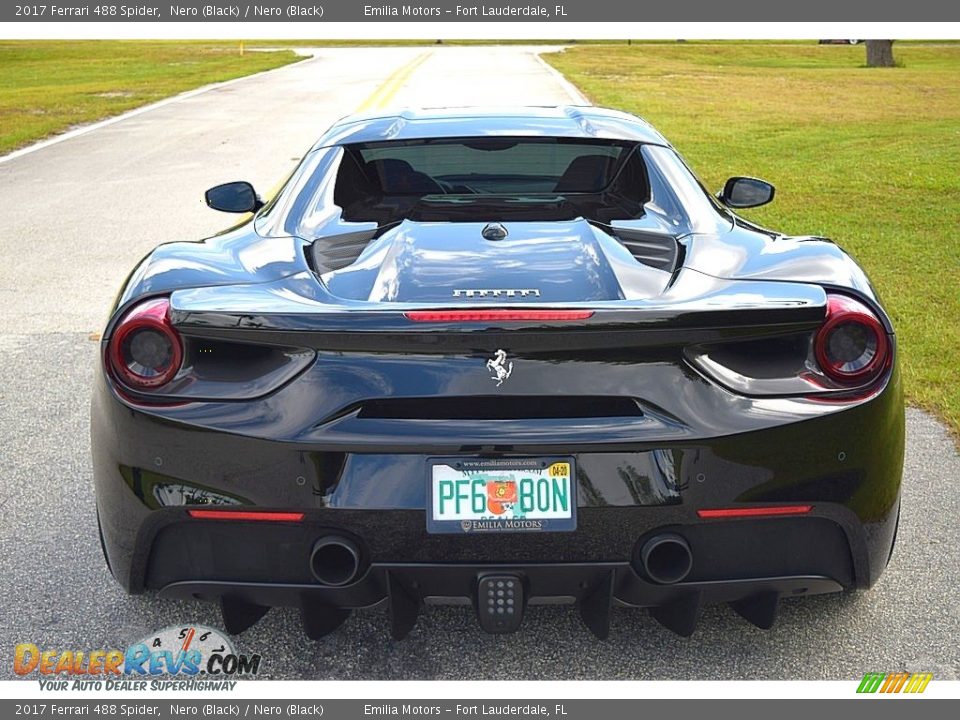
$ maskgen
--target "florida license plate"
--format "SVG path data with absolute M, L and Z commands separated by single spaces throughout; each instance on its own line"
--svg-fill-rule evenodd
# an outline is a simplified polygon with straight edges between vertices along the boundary
M 488 459 L 436 458 L 429 461 L 427 504 L 427 531 L 433 533 L 457 533 L 571 531 L 576 530 L 576 506 L 573 458 L 568 457 L 548 457 L 544 458 L 510 458 Z

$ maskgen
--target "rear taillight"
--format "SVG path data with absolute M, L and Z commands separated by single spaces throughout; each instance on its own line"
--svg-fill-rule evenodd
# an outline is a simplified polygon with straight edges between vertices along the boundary
M 823 373 L 836 382 L 848 385 L 861 385 L 875 379 L 887 365 L 889 354 L 889 344 L 886 332 L 878 318 L 861 302 L 842 295 L 828 295 L 827 318 L 814 339 L 814 349 L 816 360 Z
M 155 298 L 139 304 L 126 313 L 115 328 L 108 347 L 108 356 L 111 369 L 117 379 L 135 391 L 154 389 L 164 385 L 174 378 L 180 368 L 183 357 L 183 346 L 180 336 L 173 327 L 169 317 L 169 300 L 165 298 Z

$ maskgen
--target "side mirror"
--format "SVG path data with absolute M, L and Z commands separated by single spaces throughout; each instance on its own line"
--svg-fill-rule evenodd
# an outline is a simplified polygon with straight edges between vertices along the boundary
M 219 185 L 207 190 L 205 194 L 206 204 L 213 209 L 225 212 L 236 213 L 246 213 L 258 211 L 264 204 L 256 193 L 252 185 L 245 181 L 236 181 Z
M 727 180 L 718 198 L 722 203 L 732 208 L 749 208 L 761 206 L 770 202 L 774 199 L 775 187 L 765 181 L 755 178 L 737 176 Z

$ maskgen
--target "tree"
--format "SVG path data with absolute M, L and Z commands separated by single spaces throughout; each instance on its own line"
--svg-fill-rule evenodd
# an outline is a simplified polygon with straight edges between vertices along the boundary
M 867 67 L 895 67 L 892 47 L 894 40 L 866 40 L 866 47 Z

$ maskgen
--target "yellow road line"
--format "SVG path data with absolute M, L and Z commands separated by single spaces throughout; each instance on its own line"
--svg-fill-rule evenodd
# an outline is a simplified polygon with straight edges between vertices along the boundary
M 419 55 L 412 60 L 395 71 L 357 108 L 357 112 L 364 112 L 381 109 L 387 106 L 396 94 L 417 69 L 431 56 L 432 52 L 426 52 Z
M 358 108 L 356 112 L 363 112 L 381 109 L 387 106 L 393 98 L 417 69 L 431 56 L 432 52 L 428 51 L 417 56 L 410 61 L 393 72 L 384 80 Z M 264 196 L 266 202 L 273 198 L 286 181 L 286 178 L 278 183 Z M 243 220 L 246 221 L 251 215 L 246 215 Z

